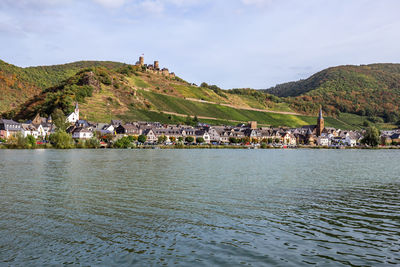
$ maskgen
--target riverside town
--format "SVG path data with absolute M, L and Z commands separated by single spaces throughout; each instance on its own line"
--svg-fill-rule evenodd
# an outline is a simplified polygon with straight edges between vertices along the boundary
M 382 131 L 377 133 L 365 131 L 347 131 L 324 126 L 324 120 L 321 107 L 316 125 L 308 125 L 298 128 L 282 128 L 258 127 L 256 121 L 251 121 L 247 124 L 241 124 L 234 126 L 214 126 L 198 122 L 197 117 L 189 118 L 191 125 L 169 125 L 156 122 L 124 122 L 120 120 L 112 120 L 108 123 L 94 123 L 80 118 L 78 102 L 74 111 L 65 118 L 65 136 L 57 136 L 57 127 L 51 116 L 44 118 L 37 115 L 31 120 L 21 123 L 12 120 L 0 119 L 0 138 L 2 148 L 121 148 L 146 147 L 153 148 L 157 147 L 170 148 L 196 147 L 209 148 L 291 148 L 310 147 L 333 148 L 347 148 L 376 146 L 377 145 L 394 147 L 400 143 L 400 130 Z

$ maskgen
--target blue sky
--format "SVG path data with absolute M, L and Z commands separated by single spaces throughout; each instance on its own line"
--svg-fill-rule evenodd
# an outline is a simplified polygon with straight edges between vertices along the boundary
M 171 0 L 0 0 L 0 59 L 19 66 L 49 65 L 84 60 L 108 60 L 135 63 L 139 55 L 144 53 L 147 64 L 159 59 L 161 67 L 167 67 L 185 80 L 199 84 L 203 81 L 226 88 L 250 87 L 255 88 L 267 88 L 279 83 L 305 78 L 326 67 L 349 64 L 365 64 L 381 62 L 400 62 L 400 1 L 395 0 Z

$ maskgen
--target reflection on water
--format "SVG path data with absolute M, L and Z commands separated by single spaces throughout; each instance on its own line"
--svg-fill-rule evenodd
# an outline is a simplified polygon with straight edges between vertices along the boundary
M 400 166 L 393 161 L 400 155 L 398 151 L 251 150 L 75 150 L 66 151 L 46 150 L 1 150 L 0 155 L 0 265 L 50 265 L 68 264 L 91 265 L 205 265 L 267 265 L 294 266 L 314 264 L 322 266 L 353 265 L 381 265 L 400 264 Z

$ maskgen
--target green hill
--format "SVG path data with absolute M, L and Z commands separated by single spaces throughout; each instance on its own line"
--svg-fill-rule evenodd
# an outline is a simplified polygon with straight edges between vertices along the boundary
M 262 125 L 285 126 L 297 127 L 302 125 L 315 123 L 316 118 L 311 116 L 285 114 L 291 111 L 287 104 L 276 97 L 253 90 L 247 89 L 222 90 L 216 86 L 208 85 L 196 86 L 184 81 L 178 77 L 171 77 L 152 73 L 136 66 L 113 63 L 110 67 L 103 63 L 85 63 L 87 62 L 48 67 L 52 75 L 40 82 L 55 85 L 41 91 L 18 106 L 2 115 L 19 120 L 31 119 L 38 113 L 46 117 L 53 113 L 55 109 L 61 109 L 66 115 L 73 110 L 75 100 L 79 102 L 82 117 L 92 121 L 108 121 L 112 118 L 120 118 L 126 121 L 139 120 L 159 121 L 165 123 L 178 123 L 185 122 L 188 116 L 197 116 L 201 121 L 216 124 L 235 124 L 252 120 L 256 120 Z M 328 120 L 328 125 L 343 128 L 350 126 L 333 118 Z M 47 74 L 32 74 L 32 70 L 28 70 L 29 75 L 23 78 L 33 84 L 38 84 L 33 77 Z M 25 69 L 15 67 L 14 71 L 22 77 Z M 41 73 L 47 67 L 36 67 L 33 72 Z M 62 76 L 67 77 L 69 72 L 74 74 L 61 82 L 56 81 Z
M 372 120 L 380 121 L 379 117 L 383 119 L 387 122 L 395 122 L 399 120 L 400 98 L 400 64 L 370 64 L 372 65 L 350 66 L 341 66 L 326 69 L 313 75 L 307 79 L 278 85 L 265 91 L 280 97 L 284 97 L 284 101 L 288 103 L 292 109 L 302 113 L 315 113 L 321 104 L 326 113 L 337 116 L 341 113 L 350 113 L 368 117 Z
M 278 86 L 269 92 L 273 94 L 251 89 L 242 89 L 222 90 L 217 86 L 204 83 L 199 86 L 187 82 L 178 77 L 153 73 L 145 68 L 116 62 L 100 61 L 85 61 L 53 66 L 21 68 L 0 61 L 0 111 L 2 116 L 19 120 L 32 119 L 37 113 L 47 117 L 56 109 L 60 109 L 66 114 L 72 111 L 75 101 L 79 102 L 82 117 L 92 121 L 108 121 L 112 118 L 120 118 L 126 121 L 135 120 L 154 120 L 166 123 L 177 123 L 186 121 L 188 116 L 196 116 L 202 121 L 215 124 L 233 124 L 255 120 L 264 125 L 297 127 L 307 124 L 314 124 L 319 105 L 323 104 L 324 110 L 333 116 L 326 118 L 327 126 L 345 129 L 358 128 L 362 127 L 365 120 L 373 118 L 383 128 L 390 128 L 392 125 L 384 124 L 377 116 L 387 116 L 388 109 L 396 117 L 398 109 L 395 97 L 391 98 L 396 90 L 399 65 L 391 64 L 379 64 L 360 67 L 348 66 L 327 69 L 306 80 Z M 385 92 L 379 94 L 381 98 L 376 97 L 376 92 Z M 373 113 L 374 108 L 379 111 Z

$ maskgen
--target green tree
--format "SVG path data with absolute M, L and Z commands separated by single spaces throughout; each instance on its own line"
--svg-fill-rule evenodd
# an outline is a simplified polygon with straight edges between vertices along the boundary
M 138 140 L 138 142 L 143 143 L 145 143 L 147 139 L 148 138 L 144 135 L 139 135 Z
M 14 143 L 14 147 L 19 148 L 26 148 L 27 146 L 27 139 L 20 133 L 18 133 L 16 137 L 16 138 L 13 143 Z
M 371 123 L 367 120 L 366 119 L 363 123 L 363 126 L 366 127 L 370 127 L 371 125 Z
M 189 143 L 193 143 L 194 142 L 194 138 L 195 137 L 189 136 L 185 138 L 185 141 Z
M 123 137 L 119 139 L 113 144 L 114 149 L 115 148 L 127 148 L 132 147 L 132 144 L 128 137 Z
M 182 143 L 184 139 L 181 135 L 179 138 L 178 136 L 178 142 Z
M 57 129 L 61 131 L 65 131 L 68 128 L 69 124 L 66 120 L 67 120 L 65 115 L 64 115 L 63 111 L 59 109 L 55 109 L 53 113 L 52 112 L 52 116 L 53 124 L 55 125 Z
M 267 149 L 267 144 L 264 142 L 261 143 L 261 148 L 265 149 L 266 147 Z
M 100 146 L 100 141 L 95 137 L 94 137 L 90 139 L 85 141 L 85 146 L 88 148 L 99 148 Z
M 72 136 L 64 131 L 57 131 L 57 132 L 50 135 L 49 139 L 51 143 L 55 148 L 62 149 L 66 149 L 73 148 L 73 141 Z
M 197 137 L 196 139 L 196 143 L 197 143 L 201 144 L 205 142 L 204 138 L 202 137 Z
M 134 142 L 137 141 L 138 138 L 135 136 L 133 136 L 129 135 L 128 138 L 130 141 L 130 142 Z
M 192 120 L 190 116 L 188 114 L 185 121 L 185 125 L 192 125 Z
M 193 119 L 193 124 L 196 125 L 200 122 L 199 121 L 197 115 L 195 115 Z
M 366 132 L 361 142 L 370 146 L 374 147 L 378 146 L 378 145 L 380 141 L 380 133 L 378 129 L 376 127 L 372 126 L 372 127 L 367 128 Z
M 158 137 L 158 143 L 161 144 L 166 142 L 168 138 L 164 135 L 162 135 Z
M 26 143 L 32 148 L 35 148 L 36 146 L 36 139 L 35 137 L 31 135 L 27 135 L 26 139 Z
M 238 139 L 237 139 L 234 137 L 229 137 L 229 143 L 233 144 L 238 143 Z
M 210 86 L 205 82 L 202 82 L 200 85 L 200 87 L 207 88 Z

